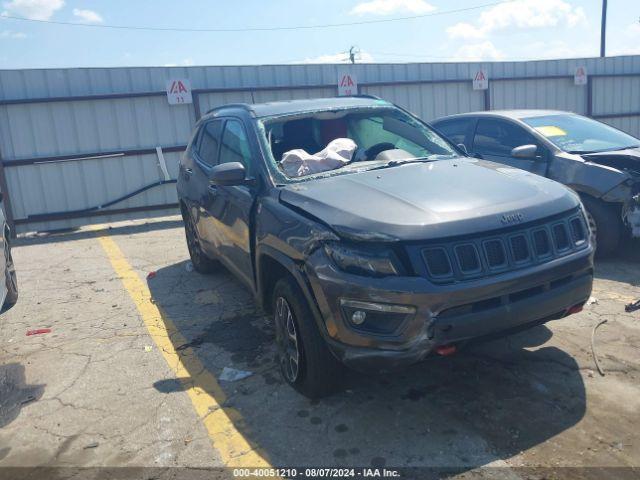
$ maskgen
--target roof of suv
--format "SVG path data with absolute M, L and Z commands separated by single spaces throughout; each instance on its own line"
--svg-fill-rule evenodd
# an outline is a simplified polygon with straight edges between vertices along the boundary
M 433 123 L 454 118 L 460 118 L 468 116 L 480 116 L 505 117 L 515 119 L 519 119 L 533 117 L 553 115 L 572 114 L 568 112 L 556 110 L 530 109 L 515 109 L 511 110 L 496 110 L 472 112 L 457 114 L 439 118 L 434 120 Z
M 208 113 L 219 112 L 228 109 L 242 109 L 250 112 L 256 117 L 263 117 L 284 115 L 307 112 L 337 109 L 351 108 L 378 107 L 382 105 L 390 106 L 390 103 L 372 96 L 346 96 L 344 97 L 321 98 L 271 102 L 255 104 L 234 104 L 226 105 L 213 109 Z

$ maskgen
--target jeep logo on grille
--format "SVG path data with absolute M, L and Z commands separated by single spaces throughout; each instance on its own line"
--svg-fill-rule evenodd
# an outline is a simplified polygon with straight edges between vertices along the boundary
M 501 216 L 501 222 L 504 224 L 521 223 L 524 219 L 524 215 L 521 213 L 513 213 L 511 214 L 505 214 Z

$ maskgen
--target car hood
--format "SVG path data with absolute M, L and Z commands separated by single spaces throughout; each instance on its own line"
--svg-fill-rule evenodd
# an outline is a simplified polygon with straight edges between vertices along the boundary
M 423 240 L 471 234 L 499 229 L 519 223 L 533 221 L 572 209 L 579 205 L 578 197 L 563 185 L 525 171 L 486 161 L 467 158 L 406 164 L 388 168 L 315 179 L 282 187 L 280 201 L 313 217 L 330 226 L 339 236 L 360 240 L 378 241 Z
M 582 155 L 582 158 L 588 161 L 611 167 L 631 173 L 640 174 L 640 148 L 632 148 L 623 150 L 603 152 Z

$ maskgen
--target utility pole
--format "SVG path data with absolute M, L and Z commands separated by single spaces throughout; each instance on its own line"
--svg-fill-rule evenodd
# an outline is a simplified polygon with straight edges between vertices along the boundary
M 606 57 L 605 51 L 606 41 L 606 26 L 607 4 L 607 0 L 603 0 L 602 6 L 601 25 L 601 34 L 600 53 L 600 57 Z
M 352 64 L 355 64 L 355 57 L 358 52 L 357 53 L 356 48 L 355 46 L 351 46 L 349 50 L 349 59 Z

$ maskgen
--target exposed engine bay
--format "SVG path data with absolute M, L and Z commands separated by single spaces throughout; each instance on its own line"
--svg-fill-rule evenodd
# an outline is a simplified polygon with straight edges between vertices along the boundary
M 622 206 L 622 220 L 631 230 L 632 237 L 640 238 L 640 148 L 632 148 L 623 150 L 586 154 L 582 156 L 586 161 L 613 168 L 627 174 L 630 177 L 624 183 L 629 189 L 629 196 Z

